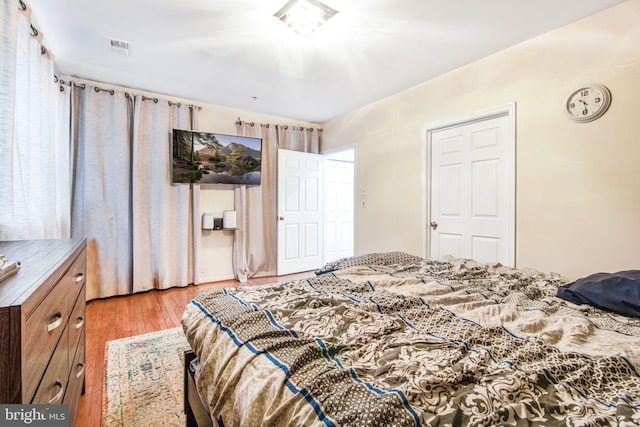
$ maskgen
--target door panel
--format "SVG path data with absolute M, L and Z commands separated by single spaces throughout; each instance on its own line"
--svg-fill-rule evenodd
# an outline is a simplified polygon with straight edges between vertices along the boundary
M 440 167 L 440 176 L 439 185 L 440 189 L 439 196 L 439 214 L 444 217 L 459 218 L 462 214 L 461 208 L 462 206 L 462 193 L 461 185 L 464 177 L 462 175 L 462 164 L 456 164 L 444 165 Z
M 462 244 L 463 236 L 459 234 L 438 233 L 438 245 L 441 255 L 437 256 L 447 255 L 451 255 L 457 257 L 462 257 Z
M 285 211 L 290 212 L 296 212 L 300 210 L 300 203 L 299 199 L 300 191 L 300 184 L 298 176 L 286 176 L 285 181 L 285 192 L 286 198 L 284 199 L 285 203 Z
M 307 223 L 304 225 L 305 229 L 305 239 L 304 237 L 305 247 L 304 256 L 305 258 L 318 257 L 321 255 L 320 250 L 321 244 L 320 246 L 319 223 Z
M 496 262 L 500 255 L 500 239 L 487 237 L 472 236 L 472 247 L 471 258 L 481 262 Z
M 318 177 L 307 177 L 305 180 L 305 212 L 319 212 L 319 196 L 320 198 L 319 189 L 320 183 Z
M 284 225 L 285 240 L 284 261 L 294 261 L 300 258 L 300 250 L 299 245 L 300 239 L 299 224 L 295 223 Z

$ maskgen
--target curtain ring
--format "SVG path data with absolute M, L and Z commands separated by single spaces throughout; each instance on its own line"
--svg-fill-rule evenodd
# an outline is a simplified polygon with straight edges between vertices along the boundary
M 102 91 L 107 92 L 111 95 L 114 95 L 115 93 L 116 92 L 112 89 L 103 89 L 96 86 L 95 88 L 94 86 L 94 91 L 97 92 L 98 92 Z

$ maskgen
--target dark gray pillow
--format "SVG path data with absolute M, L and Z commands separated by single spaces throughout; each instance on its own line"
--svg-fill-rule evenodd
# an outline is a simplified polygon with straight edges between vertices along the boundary
M 565 300 L 578 304 L 588 304 L 592 306 L 628 316 L 640 317 L 640 270 L 629 270 L 615 273 L 597 273 L 577 280 L 567 285 L 558 288 L 557 296 Z

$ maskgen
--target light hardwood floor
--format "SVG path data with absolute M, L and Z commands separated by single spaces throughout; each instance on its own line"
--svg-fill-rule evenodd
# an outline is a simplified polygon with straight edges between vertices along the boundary
M 154 290 L 138 294 L 88 301 L 86 312 L 86 352 L 85 393 L 80 399 L 76 422 L 76 427 L 92 427 L 101 425 L 103 390 L 105 345 L 107 341 L 180 326 L 182 313 L 187 303 L 198 294 L 225 287 L 237 286 L 241 283 L 233 280 L 207 284 L 193 285 L 182 288 L 174 288 L 160 291 Z M 305 278 L 313 276 L 312 272 L 285 276 L 250 279 L 248 285 L 272 283 Z

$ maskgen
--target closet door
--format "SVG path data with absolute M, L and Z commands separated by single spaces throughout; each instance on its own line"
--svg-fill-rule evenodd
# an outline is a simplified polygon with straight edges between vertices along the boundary
M 505 265 L 513 265 L 513 214 L 512 166 L 510 159 L 510 119 L 508 114 L 444 128 L 431 133 L 431 177 L 430 254 L 433 258 L 448 255 L 492 263 L 499 262 Z

